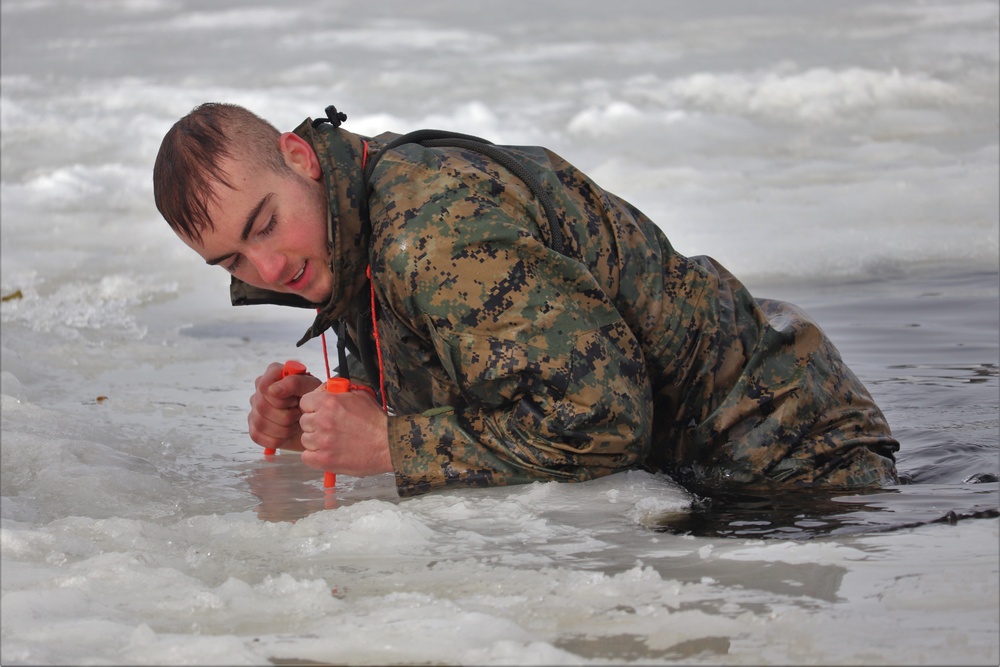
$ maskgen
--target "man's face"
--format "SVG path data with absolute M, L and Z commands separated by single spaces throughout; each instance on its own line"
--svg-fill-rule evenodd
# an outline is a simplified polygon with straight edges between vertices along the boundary
M 202 230 L 201 242 L 181 236 L 182 240 L 212 265 L 219 265 L 241 280 L 256 287 L 297 294 L 314 303 L 324 303 L 330 296 L 332 283 L 327 246 L 327 201 L 320 169 L 310 146 L 296 137 L 290 140 L 282 134 L 282 151 L 292 172 L 277 173 L 270 169 L 237 158 L 224 160 L 222 166 L 234 188 L 217 183 L 214 202 L 209 203 L 208 212 L 214 227 Z

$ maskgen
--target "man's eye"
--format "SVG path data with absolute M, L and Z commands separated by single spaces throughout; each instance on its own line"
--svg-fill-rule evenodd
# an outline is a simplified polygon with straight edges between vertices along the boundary
M 272 233 L 277 223 L 276 216 L 272 215 L 268 222 L 266 226 L 259 231 L 258 234 L 261 237 L 265 237 Z
M 235 273 L 242 264 L 242 256 L 237 255 L 229 265 L 225 268 L 231 273 Z

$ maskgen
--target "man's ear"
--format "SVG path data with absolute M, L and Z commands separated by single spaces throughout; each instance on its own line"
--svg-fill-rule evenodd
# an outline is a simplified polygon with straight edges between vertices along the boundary
M 279 147 L 286 162 L 292 169 L 306 175 L 313 180 L 321 180 L 323 173 L 317 155 L 310 144 L 300 136 L 292 132 L 285 132 L 279 136 Z

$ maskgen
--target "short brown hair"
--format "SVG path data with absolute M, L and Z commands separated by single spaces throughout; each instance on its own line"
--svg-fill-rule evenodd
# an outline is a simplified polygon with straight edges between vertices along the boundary
M 246 109 L 237 105 L 220 103 L 206 103 L 196 107 L 172 126 L 163 139 L 153 169 L 154 196 L 156 207 L 174 231 L 198 242 L 203 230 L 214 226 L 208 215 L 208 205 L 214 198 L 213 188 L 218 184 L 234 188 L 220 162 L 227 158 L 243 158 L 278 173 L 290 171 L 279 148 L 279 132 L 272 124 Z

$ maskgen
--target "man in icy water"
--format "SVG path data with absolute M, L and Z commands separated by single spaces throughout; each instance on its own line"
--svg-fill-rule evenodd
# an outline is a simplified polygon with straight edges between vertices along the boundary
M 328 106 L 325 119 L 308 120 L 286 134 L 239 106 L 206 103 L 177 122 L 164 138 L 153 170 L 156 206 L 180 238 L 208 262 L 231 272 L 233 304 L 271 303 L 312 308 L 319 312 L 300 344 L 331 329 L 338 334 L 342 372 L 374 390 L 332 394 L 310 375 L 282 377 L 282 364 L 273 362 L 257 380 L 248 421 L 250 438 L 262 447 L 300 451 L 306 465 L 357 477 L 393 472 L 401 496 L 441 489 L 547 481 L 582 481 L 633 468 L 661 471 L 700 492 L 747 492 L 797 488 L 856 489 L 896 483 L 895 442 L 882 413 L 818 326 L 793 305 L 753 298 L 739 281 L 711 258 L 680 256 L 654 222 L 546 148 L 498 147 L 470 139 L 391 143 L 398 135 L 363 137 L 341 128 L 345 115 Z

